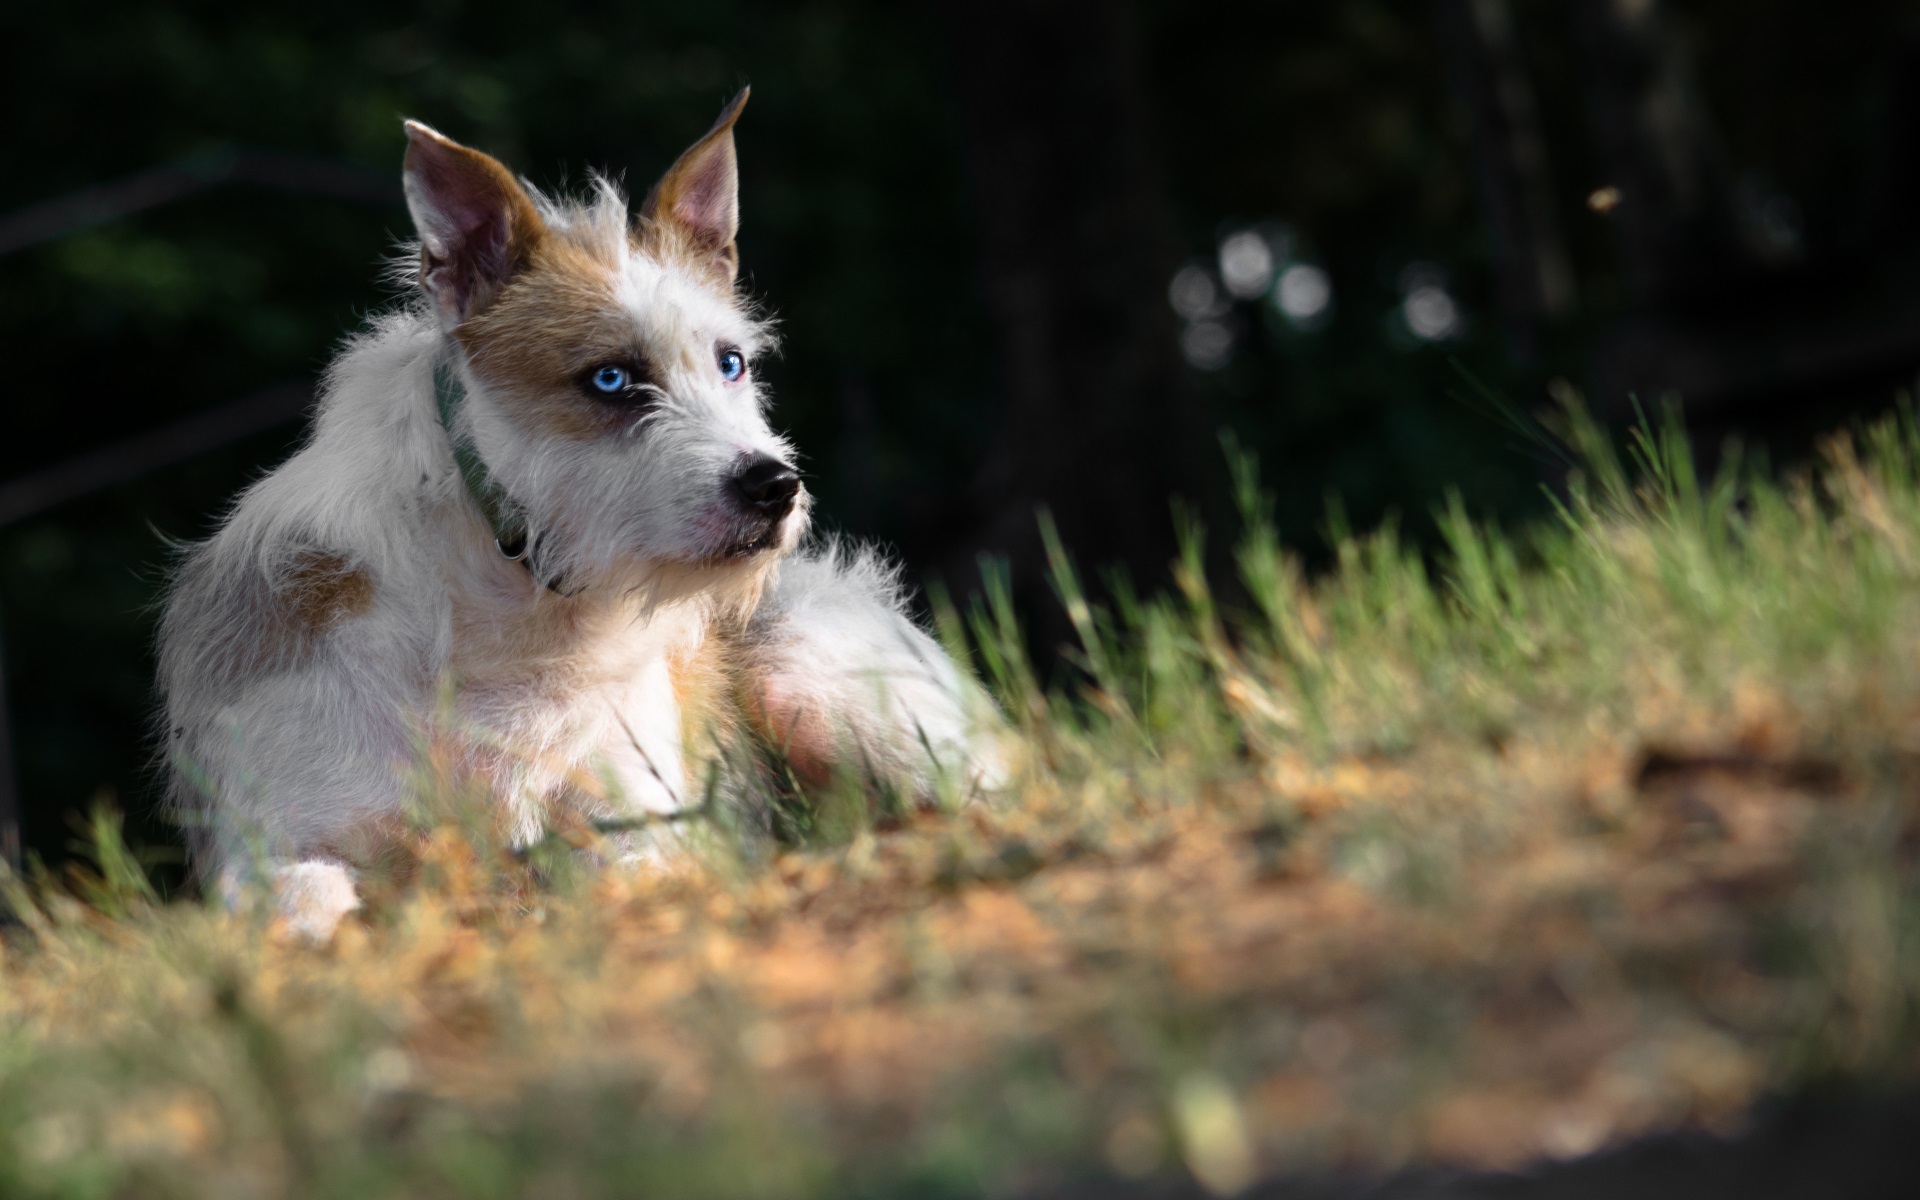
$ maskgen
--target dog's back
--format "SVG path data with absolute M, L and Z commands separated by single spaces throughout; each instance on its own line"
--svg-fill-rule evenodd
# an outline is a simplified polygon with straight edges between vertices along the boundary
M 447 448 L 431 405 L 431 360 L 437 338 L 416 312 L 387 318 L 345 350 L 327 378 L 310 441 L 294 457 L 247 490 L 214 537 L 188 549 L 174 579 L 160 630 L 160 679 L 173 801 L 203 862 L 217 861 L 245 845 L 314 844 L 390 809 L 397 791 L 371 787 L 405 737 L 404 708 L 432 684 L 445 639 L 436 632 L 446 590 L 428 573 L 435 558 L 426 547 L 433 511 L 444 507 Z M 382 757 L 380 772 L 357 760 L 371 752 Z M 217 847 L 215 814 L 229 844 Z

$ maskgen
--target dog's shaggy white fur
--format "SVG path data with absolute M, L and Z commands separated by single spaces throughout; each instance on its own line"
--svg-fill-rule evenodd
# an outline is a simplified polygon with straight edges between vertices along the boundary
M 330 368 L 309 443 L 244 494 L 217 535 L 187 552 L 161 626 L 160 674 L 173 803 L 189 827 L 202 874 L 237 892 L 265 873 L 294 930 L 322 939 L 358 904 L 352 872 L 379 855 L 403 824 L 410 770 L 425 756 L 485 785 L 506 838 L 526 844 L 561 819 L 680 814 L 707 798 L 721 769 L 728 794 L 743 794 L 742 759 L 721 749 L 745 734 L 779 750 L 803 779 L 823 780 L 843 764 L 927 798 L 946 780 L 963 792 L 994 784 L 994 714 L 977 685 L 904 615 L 896 575 L 869 552 L 803 546 L 810 502 L 792 469 L 792 448 L 769 428 L 750 362 L 770 336 L 735 290 L 736 178 L 732 132 L 745 92 L 657 184 L 637 216 L 609 183 L 583 203 L 541 197 L 490 158 L 411 122 L 404 180 L 421 247 L 406 271 L 418 298 L 351 341 Z

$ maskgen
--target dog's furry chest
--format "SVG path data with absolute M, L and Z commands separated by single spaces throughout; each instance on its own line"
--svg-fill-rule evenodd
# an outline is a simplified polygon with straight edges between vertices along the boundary
M 588 817 L 674 813 L 697 803 L 690 763 L 711 740 L 717 726 L 731 723 L 730 640 L 709 628 L 701 613 L 691 608 L 587 618 L 556 597 L 514 617 L 489 607 L 456 606 L 450 676 L 455 686 L 450 713 L 452 729 L 507 806 L 512 836 L 521 842 L 536 837 L 559 806 Z

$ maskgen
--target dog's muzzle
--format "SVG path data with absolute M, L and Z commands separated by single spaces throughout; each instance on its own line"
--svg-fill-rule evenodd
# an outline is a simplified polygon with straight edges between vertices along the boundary
M 732 478 L 732 485 L 735 496 L 749 515 L 762 517 L 774 525 L 790 514 L 796 503 L 801 487 L 800 477 L 788 464 L 765 454 L 757 454 Z
M 765 454 L 755 454 L 727 481 L 734 507 L 739 515 L 736 540 L 720 556 L 732 559 L 747 558 L 775 548 L 781 543 L 784 523 L 801 503 L 802 487 L 799 476 L 788 464 Z

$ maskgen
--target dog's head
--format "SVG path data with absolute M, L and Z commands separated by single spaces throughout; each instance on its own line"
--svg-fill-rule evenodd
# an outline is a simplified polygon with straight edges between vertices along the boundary
M 748 95 L 743 89 L 708 132 L 673 164 L 631 219 L 624 196 L 603 180 L 588 203 L 551 200 L 528 189 L 495 159 L 410 121 L 404 173 L 406 195 L 420 240 L 419 284 L 458 350 L 466 394 L 460 432 L 512 502 L 524 511 L 540 573 L 586 584 L 713 583 L 715 573 L 750 576 L 793 547 L 804 531 L 810 501 L 793 466 L 793 448 L 769 428 L 753 365 L 770 336 L 736 292 L 737 173 L 732 128 Z

